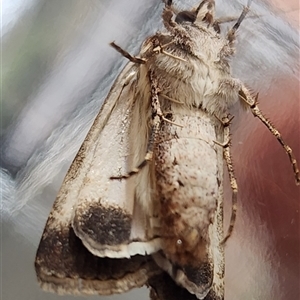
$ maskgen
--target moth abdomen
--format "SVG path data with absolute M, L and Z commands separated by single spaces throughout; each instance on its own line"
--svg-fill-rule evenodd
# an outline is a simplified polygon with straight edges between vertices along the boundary
M 217 139 L 219 135 L 216 131 L 215 120 L 203 111 L 196 109 L 190 110 L 182 108 L 181 115 L 174 113 L 173 121 L 182 125 L 181 127 L 165 122 L 162 127 L 160 136 L 155 150 L 157 197 L 160 201 L 161 215 L 160 221 L 161 225 L 162 249 L 166 258 L 172 265 L 173 278 L 180 284 L 185 286 L 190 292 L 199 295 L 206 295 L 209 291 L 213 277 L 213 266 L 211 262 L 212 253 L 211 248 L 211 228 L 214 220 L 221 191 L 219 187 L 217 179 L 223 170 L 219 170 L 218 162 L 221 158 L 222 151 L 218 151 L 213 141 Z M 198 275 L 194 276 L 192 270 L 198 270 Z M 207 268 L 202 270 L 203 265 Z

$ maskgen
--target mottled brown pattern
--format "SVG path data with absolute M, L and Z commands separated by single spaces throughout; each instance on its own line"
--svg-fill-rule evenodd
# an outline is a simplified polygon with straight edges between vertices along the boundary
M 219 195 L 217 176 L 211 177 L 210 172 L 217 174 L 218 170 L 217 164 L 218 158 L 214 149 L 213 141 L 216 137 L 213 121 L 208 116 L 206 121 L 202 121 L 199 132 L 197 126 L 198 114 L 195 109 L 194 115 L 190 110 L 190 116 L 181 118 L 177 115 L 175 119 L 177 123 L 184 124 L 184 130 L 173 124 L 165 123 L 155 152 L 156 158 L 157 194 L 160 200 L 161 210 L 161 224 L 163 236 L 163 250 L 166 256 L 174 265 L 173 270 L 174 274 L 181 270 L 188 280 L 204 291 L 208 292 L 213 283 L 214 271 L 214 263 L 210 257 L 210 251 L 211 243 L 208 231 L 209 227 L 213 222 L 217 206 Z M 209 136 L 204 136 L 208 129 L 212 131 Z M 195 160 L 202 160 L 202 164 L 197 162 Z
M 36 270 L 39 281 L 46 290 L 54 291 L 60 294 L 70 293 L 75 294 L 109 294 L 124 291 L 134 286 L 141 286 L 146 283 L 148 276 L 161 272 L 149 256 L 136 256 L 129 259 L 118 259 L 100 258 L 92 255 L 83 245 L 80 239 L 77 238 L 72 228 L 64 228 L 66 227 L 55 230 L 46 230 L 43 235 L 37 254 L 35 265 Z
M 131 231 L 131 227 L 132 217 L 120 208 L 114 207 L 105 207 L 100 204 L 96 205 L 94 204 L 87 207 L 81 207 L 77 208 L 76 213 L 73 220 L 73 227 L 75 231 L 80 231 L 81 234 L 90 236 L 89 238 L 102 245 L 116 245 L 123 244 L 129 241 Z

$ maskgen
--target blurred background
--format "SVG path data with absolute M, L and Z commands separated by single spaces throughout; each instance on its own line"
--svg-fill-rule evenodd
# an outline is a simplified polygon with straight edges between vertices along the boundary
M 42 292 L 37 285 L 33 265 L 35 253 L 47 218 L 58 190 L 71 162 L 79 148 L 110 87 L 118 73 L 127 61 L 107 45 L 113 40 L 131 53 L 136 54 L 142 41 L 162 26 L 160 15 L 164 4 L 157 0 L 133 0 L 129 1 L 103 0 L 13 0 L 3 0 L 1 4 L 1 134 L 0 138 L 1 188 L 1 300 L 58 299 L 58 296 Z M 235 233 L 226 246 L 226 299 L 299 299 L 300 244 L 299 239 L 299 188 L 295 187 L 292 171 L 285 153 L 278 143 L 259 122 L 236 106 L 231 110 L 235 117 L 232 127 L 233 137 L 233 156 L 239 188 L 239 203 L 237 224 Z M 251 5 L 251 13 L 238 32 L 237 53 L 232 62 L 234 76 L 241 79 L 256 92 L 260 93 L 260 106 L 282 133 L 284 138 L 294 150 L 296 157 L 300 160 L 299 130 L 300 126 L 299 77 L 299 1 L 275 1 L 271 3 L 256 0 Z M 221 1 L 216 2 L 217 16 L 238 16 L 247 1 Z M 89 297 L 89 299 L 148 299 L 146 288 L 120 296 L 102 297 Z M 173 1 L 180 8 L 191 9 L 198 1 Z M 225 191 L 226 207 L 230 211 L 230 190 L 227 183 Z M 224 24 L 223 29 L 224 33 L 233 24 Z M 76 299 L 70 296 L 61 299 Z

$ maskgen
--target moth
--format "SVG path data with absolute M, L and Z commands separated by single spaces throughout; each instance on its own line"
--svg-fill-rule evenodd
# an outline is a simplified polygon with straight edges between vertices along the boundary
M 235 50 L 236 32 L 249 10 L 250 0 L 232 28 L 225 35 L 220 32 L 220 20 L 215 19 L 215 1 L 203 0 L 198 6 L 189 11 L 177 11 L 170 1 L 166 1 L 162 16 L 164 30 L 144 40 L 138 56 L 133 56 L 112 42 L 113 47 L 130 61 L 118 77 L 82 145 L 65 178 L 47 222 L 37 253 L 35 267 L 39 283 L 43 289 L 61 294 L 95 294 L 106 295 L 123 292 L 146 284 L 152 287 L 151 299 L 196 299 L 217 300 L 224 299 L 224 246 L 234 227 L 238 189 L 230 152 L 230 124 L 229 107 L 239 102 L 263 122 L 284 148 L 287 153 L 295 173 L 296 183 L 300 183 L 299 169 L 291 148 L 284 142 L 279 132 L 264 116 L 257 105 L 257 99 L 240 80 L 232 77 L 230 67 L 230 59 Z M 223 231 L 223 171 L 224 163 L 228 170 L 232 192 L 232 213 L 228 231 Z

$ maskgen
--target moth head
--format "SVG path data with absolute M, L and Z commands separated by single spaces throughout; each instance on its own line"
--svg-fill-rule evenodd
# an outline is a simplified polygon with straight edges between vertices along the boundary
M 179 23 L 179 24 L 184 22 L 197 23 L 205 23 L 209 26 L 213 25 L 214 23 L 215 9 L 215 1 L 213 0 L 203 0 L 198 6 L 194 8 L 190 11 L 183 11 L 178 13 L 175 19 L 175 22 Z

